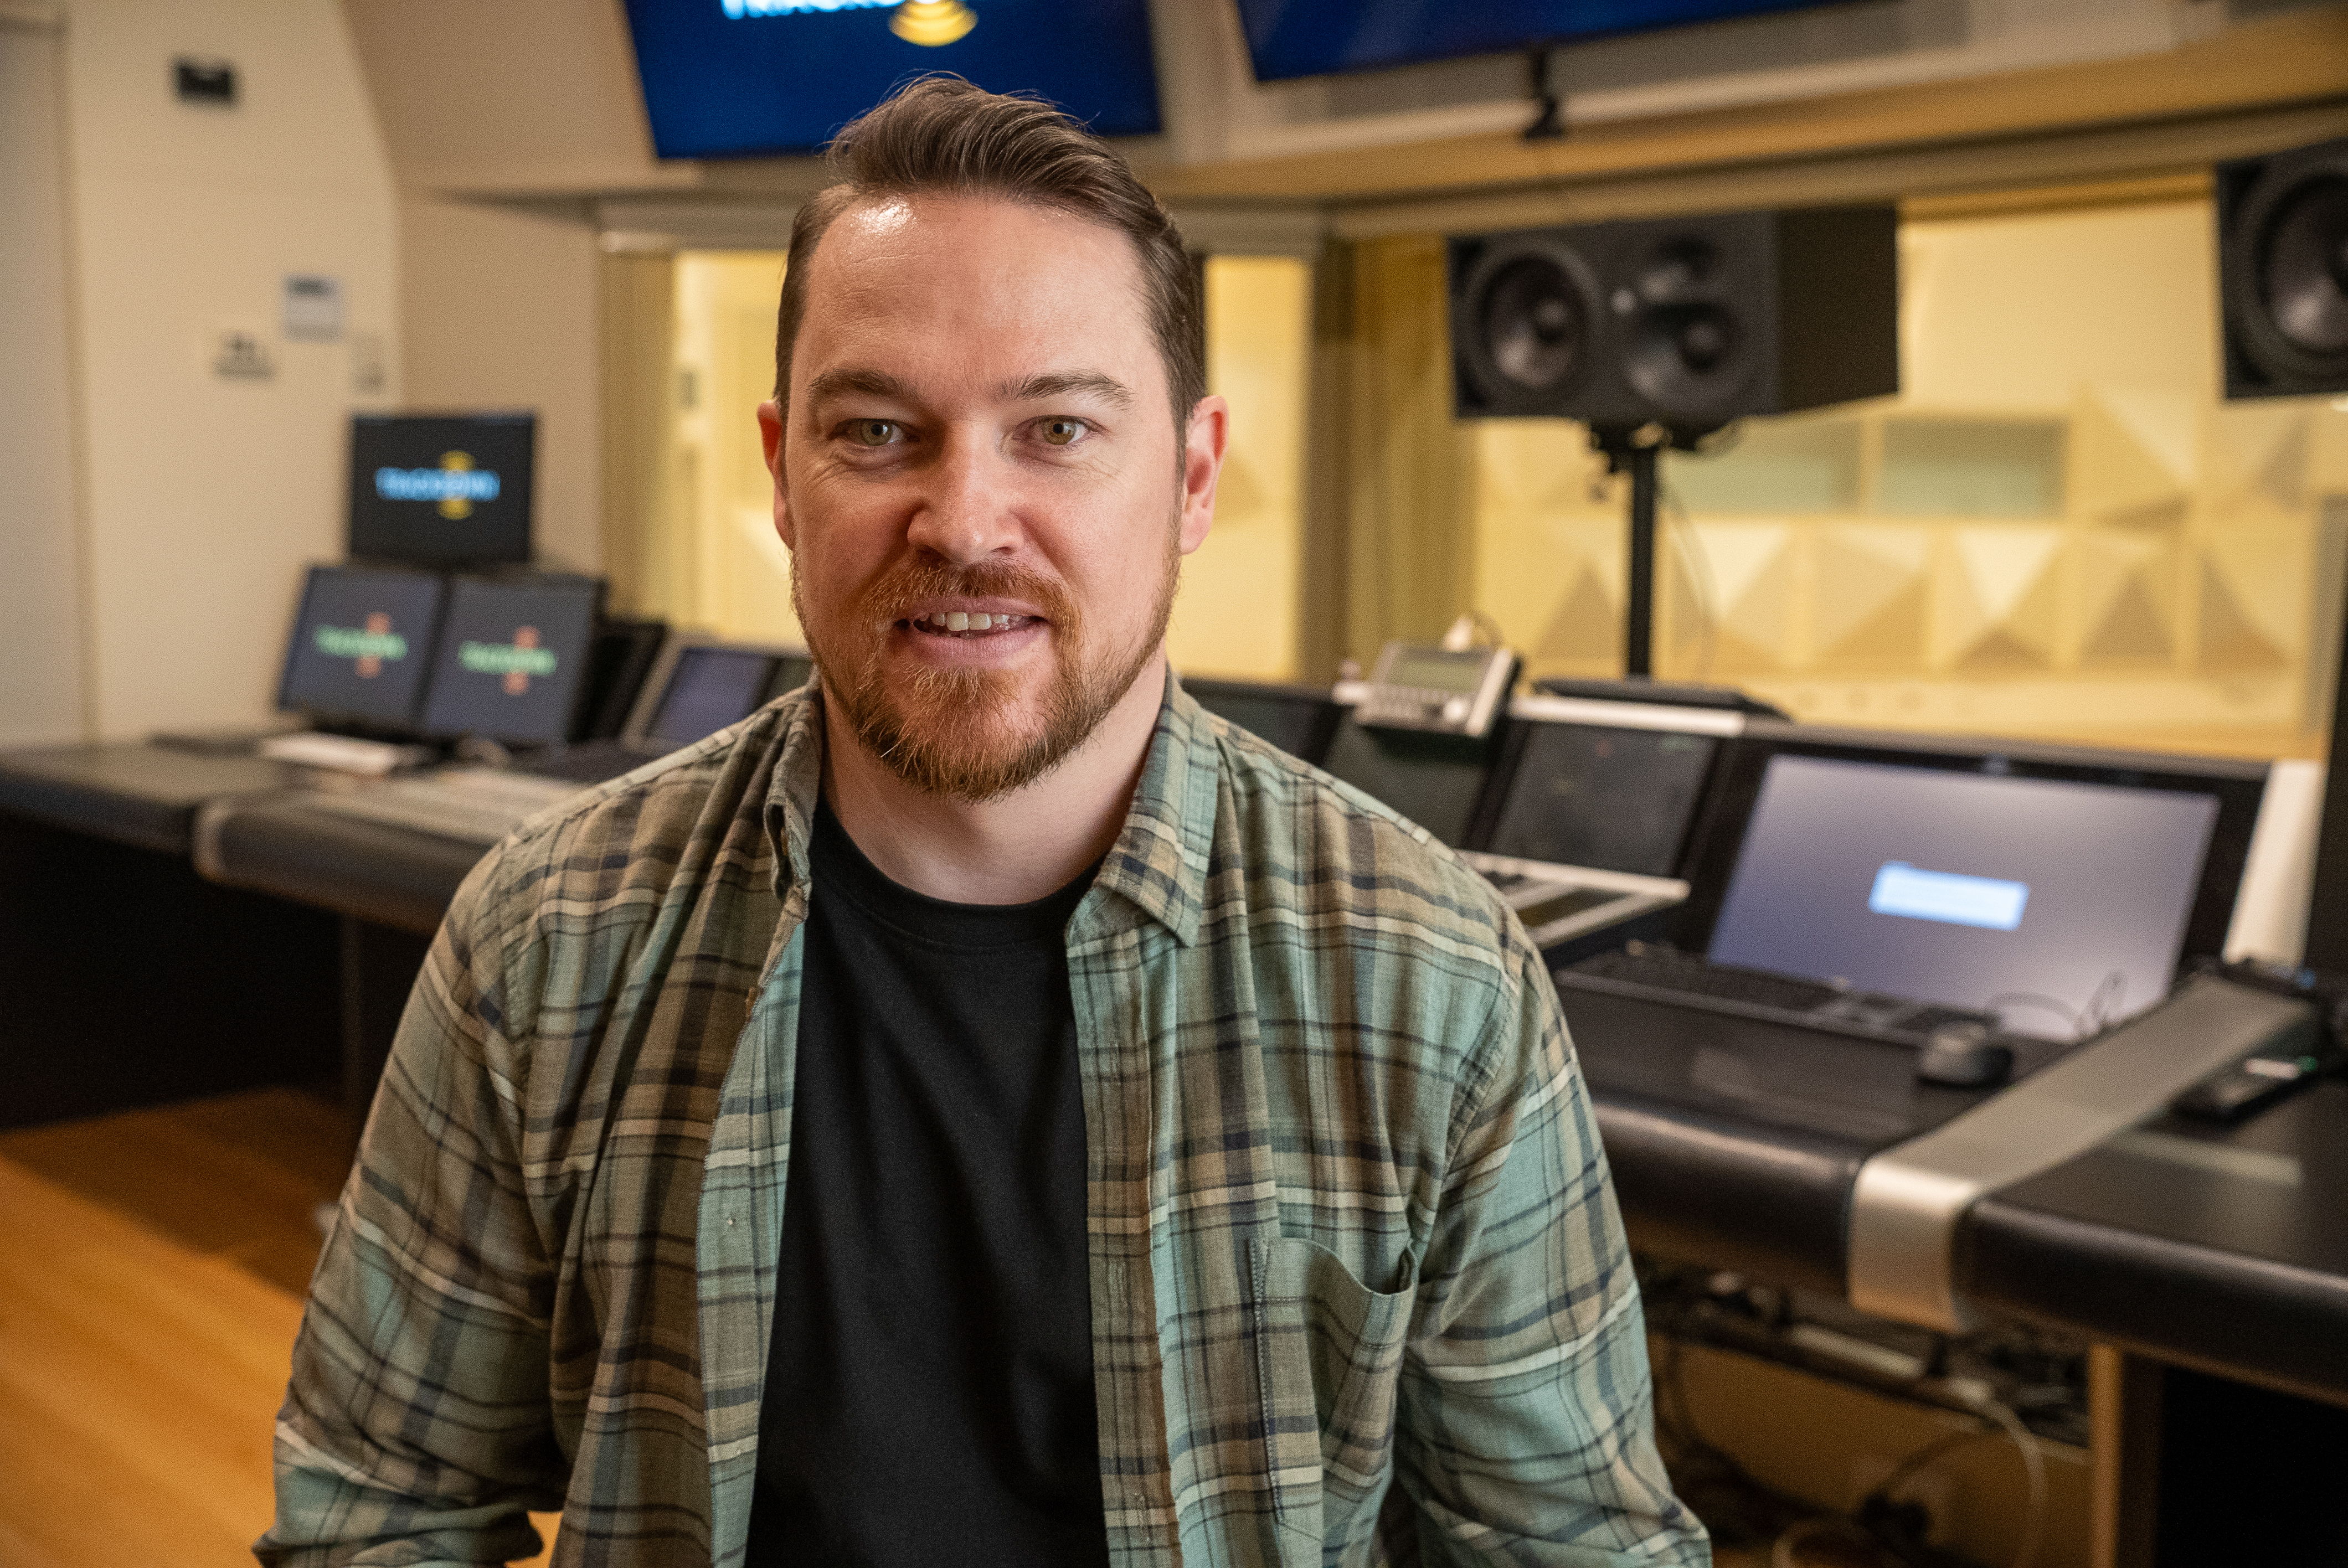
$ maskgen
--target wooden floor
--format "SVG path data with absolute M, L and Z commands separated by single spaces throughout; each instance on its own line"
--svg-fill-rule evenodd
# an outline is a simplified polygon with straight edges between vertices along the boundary
M 271 1433 L 317 1242 L 312 1211 L 336 1194 L 352 1150 L 352 1132 L 332 1104 L 289 1090 L 263 1091 L 0 1135 L 0 1568 L 84 1568 L 132 1562 L 196 1568 L 252 1564 L 250 1546 L 271 1519 Z

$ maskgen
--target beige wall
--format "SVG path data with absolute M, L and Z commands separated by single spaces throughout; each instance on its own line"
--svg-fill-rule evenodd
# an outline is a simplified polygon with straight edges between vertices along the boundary
M 1283 256 L 1216 256 L 1206 263 L 1208 386 L 1231 405 L 1231 441 L 1218 492 L 1213 526 L 1203 546 L 1186 560 L 1167 640 L 1169 659 L 1181 672 L 1285 682 L 1298 677 L 1303 538 L 1304 439 L 1313 273 L 1308 261 Z
M 598 309 L 598 252 L 592 231 L 584 223 L 448 200 L 407 191 L 398 202 L 402 315 L 406 324 L 406 406 L 416 410 L 531 409 L 539 415 L 534 517 L 536 555 L 547 566 L 592 572 L 602 569 Z
M 250 721 L 266 714 L 302 565 L 341 554 L 346 419 L 353 407 L 388 405 L 397 395 L 393 199 L 387 169 L 341 12 L 330 0 L 71 0 L 65 10 L 78 407 L 87 466 L 86 523 L 96 728 L 106 735 L 135 734 L 158 726 Z M 281 281 L 289 273 L 327 273 L 342 281 L 347 328 L 341 343 L 290 342 L 282 333 Z M 230 108 L 181 105 L 171 94 L 171 58 L 180 53 L 228 58 L 239 68 L 242 100 Z M 233 327 L 255 333 L 276 364 L 268 380 L 223 379 L 211 366 L 219 333 Z M 371 338 L 389 372 L 381 394 L 355 391 L 353 337 Z

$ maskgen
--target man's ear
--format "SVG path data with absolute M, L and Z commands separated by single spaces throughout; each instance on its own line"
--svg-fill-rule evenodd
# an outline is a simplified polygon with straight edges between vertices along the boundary
M 765 463 L 772 480 L 774 521 L 778 534 L 788 548 L 796 549 L 795 531 L 788 509 L 787 488 L 784 477 L 782 446 L 784 431 L 782 412 L 778 403 L 770 399 L 759 405 L 757 411 Z
M 1220 395 L 1208 395 L 1195 404 L 1187 427 L 1182 464 L 1182 491 L 1179 543 L 1181 554 L 1192 553 L 1205 540 L 1212 522 L 1216 486 L 1227 449 L 1229 417 L 1228 403 Z

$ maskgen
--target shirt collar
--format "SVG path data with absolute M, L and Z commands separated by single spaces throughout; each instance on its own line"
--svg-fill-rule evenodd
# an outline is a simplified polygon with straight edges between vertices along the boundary
M 1122 829 L 1103 861 L 1094 886 L 1115 894 L 1142 915 L 1159 922 L 1186 947 L 1197 941 L 1201 923 L 1219 789 L 1220 762 L 1210 719 L 1169 672 L 1144 766 Z M 825 738 L 820 688 L 812 682 L 785 701 L 778 759 L 765 802 L 766 830 L 775 851 L 775 892 L 788 905 L 793 886 L 809 882 L 809 845 L 819 793 Z

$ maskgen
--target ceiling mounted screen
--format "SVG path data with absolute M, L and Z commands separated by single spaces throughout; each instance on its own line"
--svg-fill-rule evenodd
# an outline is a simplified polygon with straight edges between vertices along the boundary
M 948 71 L 993 90 L 1032 92 L 1056 103 L 1104 136 L 1155 133 L 1161 127 L 1146 0 L 1088 0 L 1078 9 L 1058 0 L 627 0 L 626 7 L 656 151 L 662 158 L 714 158 L 810 152 L 905 79 Z
M 1256 76 L 1265 81 L 1385 67 L 1766 13 L 1808 8 L 1839 0 L 1477 0 L 1472 4 L 1439 0 L 1237 0 Z

